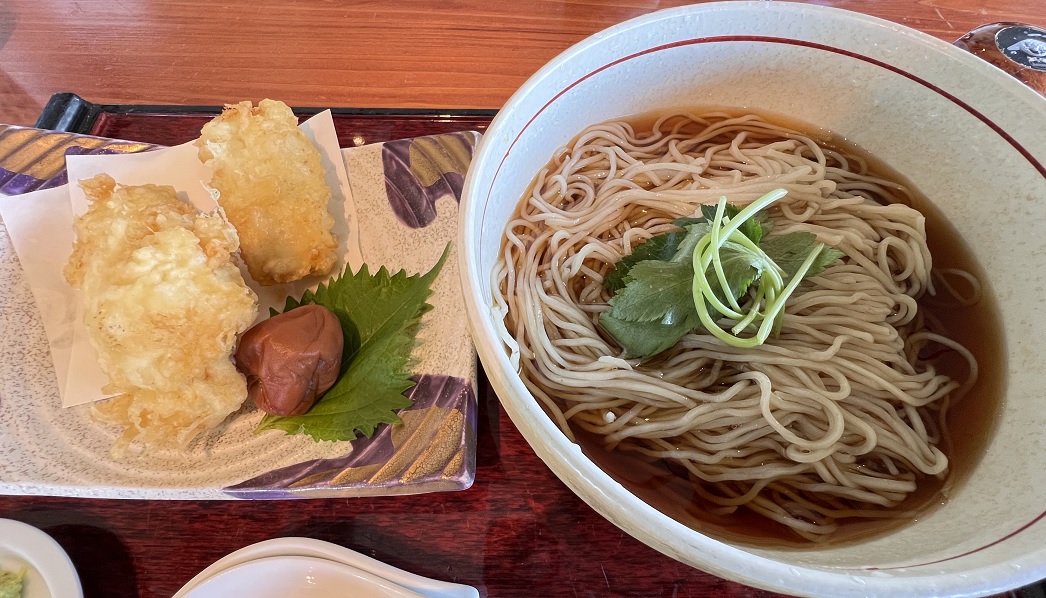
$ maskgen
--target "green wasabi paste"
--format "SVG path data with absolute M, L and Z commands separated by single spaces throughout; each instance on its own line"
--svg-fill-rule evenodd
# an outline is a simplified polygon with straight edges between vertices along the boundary
M 0 571 L 0 598 L 22 598 L 23 582 L 25 571 L 25 567 L 21 571 L 17 572 Z

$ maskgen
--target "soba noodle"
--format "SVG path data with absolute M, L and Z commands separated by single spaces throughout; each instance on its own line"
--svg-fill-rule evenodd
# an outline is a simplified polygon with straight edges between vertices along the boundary
M 926 327 L 916 300 L 934 289 L 922 215 L 912 208 L 903 185 L 869 175 L 863 160 L 828 149 L 806 136 L 755 116 L 668 114 L 640 132 L 624 121 L 589 127 L 542 170 L 507 228 L 502 256 L 495 269 L 496 307 L 505 315 L 505 342 L 527 386 L 572 439 L 571 425 L 600 436 L 608 447 L 668 460 L 688 473 L 701 497 L 720 515 L 746 508 L 791 528 L 802 537 L 815 540 L 830 534 L 843 519 L 898 516 L 894 508 L 915 490 L 919 478 L 946 475 L 949 461 L 941 450 L 947 406 L 969 389 L 977 376 L 975 359 L 965 348 Z M 699 206 L 725 198 L 741 206 L 778 187 L 789 193 L 771 209 L 773 235 L 805 230 L 846 256 L 809 280 L 789 299 L 780 331 L 762 346 L 739 350 L 697 328 L 669 350 L 644 361 L 629 359 L 597 323 L 610 297 L 601 282 L 617 261 L 651 236 L 674 229 L 672 220 L 701 212 Z M 919 357 L 930 346 L 959 353 L 969 364 L 965 380 L 948 378 Z

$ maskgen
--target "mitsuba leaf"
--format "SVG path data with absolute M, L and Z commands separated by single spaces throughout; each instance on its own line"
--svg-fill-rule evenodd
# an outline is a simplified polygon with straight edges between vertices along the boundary
M 722 248 L 719 253 L 728 287 L 720 299 L 725 300 L 727 294 L 736 299 L 745 293 L 765 267 L 772 267 L 765 263 L 761 257 L 744 247 L 735 243 L 727 242 Z M 706 273 L 706 279 L 711 281 L 713 290 L 722 291 L 718 282 L 718 278 L 711 265 Z
M 632 267 L 628 284 L 610 300 L 611 310 L 601 315 L 600 324 L 622 345 L 628 358 L 645 358 L 656 354 L 672 346 L 684 335 L 699 325 L 700 321 L 693 303 L 692 288 L 693 271 L 690 263 L 646 260 Z
M 763 227 L 767 217 L 765 213 L 760 212 L 742 223 L 738 230 L 754 243 L 758 245 L 762 240 L 764 233 Z M 714 221 L 717 208 L 716 204 L 701 204 L 702 215 L 710 222 Z M 726 204 L 724 211 L 725 218 L 732 220 L 741 212 L 743 208 L 730 204 Z
M 686 235 L 686 230 L 678 230 L 656 235 L 648 239 L 634 248 L 632 253 L 621 258 L 615 265 L 615 269 L 604 278 L 603 287 L 613 294 L 626 286 L 630 269 L 635 265 L 643 261 L 653 260 L 666 261 L 670 260 L 675 253 L 680 242 Z
M 679 242 L 676 253 L 670 260 L 674 262 L 683 262 L 692 264 L 694 250 L 699 241 L 710 232 L 711 228 L 709 223 L 703 221 L 684 225 L 687 231 L 686 236 Z
M 673 221 L 673 224 L 681 228 L 686 228 L 694 224 L 704 223 L 707 222 L 706 218 L 703 216 L 699 217 L 689 217 L 679 218 Z
M 791 278 L 797 271 L 817 244 L 816 236 L 808 232 L 795 232 L 767 238 L 759 245 L 761 249 L 780 267 L 786 272 L 786 279 Z M 827 266 L 844 256 L 842 252 L 832 247 L 826 246 L 818 255 L 805 277 L 815 276 L 822 272 Z
M 411 401 L 402 394 L 414 385 L 409 369 L 413 363 L 411 355 L 420 318 L 432 308 L 427 301 L 432 292 L 431 286 L 449 256 L 449 243 L 438 262 L 426 274 L 408 275 L 402 271 L 391 274 L 384 266 L 372 275 L 365 264 L 354 274 L 348 269 L 340 276 L 303 295 L 300 300 L 288 299 L 285 311 L 307 304 L 319 304 L 331 310 L 339 318 L 345 337 L 341 374 L 337 382 L 303 415 L 286 417 L 265 415 L 257 430 L 280 429 L 292 434 L 307 434 L 318 440 L 353 440 L 360 434 L 370 437 L 378 425 L 400 423 L 396 411 L 410 405 Z
M 708 232 L 709 228 L 704 218 L 681 218 L 672 222 L 682 230 L 668 232 L 653 236 L 635 247 L 632 253 L 621 258 L 615 265 L 615 269 L 604 278 L 603 285 L 609 292 L 615 293 L 626 286 L 631 268 L 642 261 L 687 261 L 698 241 Z
M 600 325 L 622 345 L 627 358 L 646 358 L 657 354 L 675 345 L 683 336 L 697 327 L 701 323 L 691 300 L 689 313 L 683 313 L 681 318 L 673 321 L 656 320 L 652 321 L 636 322 L 619 319 L 607 312 L 600 317 Z
M 683 263 L 648 260 L 639 263 L 632 267 L 627 285 L 610 300 L 612 316 L 623 320 L 635 322 L 660 320 L 668 316 L 682 303 L 692 303 L 692 266 Z
M 788 299 L 788 294 L 777 295 L 784 287 L 778 274 L 783 270 L 786 279 L 793 278 L 818 245 L 814 234 L 797 232 L 768 238 L 772 223 L 764 212 L 748 215 L 732 235 L 706 247 L 696 256 L 695 249 L 711 232 L 717 209 L 716 205 L 702 205 L 700 217 L 683 218 L 673 221 L 681 230 L 654 236 L 619 261 L 614 270 L 604 280 L 604 285 L 613 295 L 609 302 L 611 308 L 599 318 L 602 328 L 623 347 L 626 357 L 646 358 L 670 348 L 689 332 L 703 325 L 694 298 L 711 318 L 710 332 L 730 344 L 741 346 L 752 339 L 741 338 L 716 326 L 714 322 L 725 315 L 736 318 L 735 311 L 755 310 L 750 316 L 758 319 L 761 310 L 769 309 L 767 301 L 776 301 L 775 310 Z M 811 267 L 803 276 L 813 276 L 844 255 L 834 248 L 822 247 Z M 723 276 L 719 276 L 713 264 L 709 264 L 700 278 L 695 279 L 694 261 L 704 262 L 711 259 L 720 262 Z M 739 301 L 756 283 L 772 285 L 770 291 Z M 738 217 L 743 208 L 723 203 L 724 216 L 729 222 Z M 764 206 L 781 197 L 783 193 L 776 191 L 757 200 Z M 728 307 L 723 309 L 707 299 L 711 294 Z M 758 342 L 763 342 L 768 330 L 763 326 Z M 763 279 L 771 271 L 775 272 L 770 279 Z M 730 306 L 736 301 L 739 307 Z

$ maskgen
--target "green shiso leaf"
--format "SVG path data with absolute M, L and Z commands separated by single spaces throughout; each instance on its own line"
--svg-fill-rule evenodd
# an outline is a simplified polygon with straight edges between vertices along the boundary
M 398 410 L 411 405 L 411 401 L 402 394 L 415 384 L 410 378 L 411 355 L 420 318 L 432 308 L 427 302 L 432 286 L 450 252 L 449 243 L 438 262 L 424 275 L 409 275 L 402 271 L 391 274 L 384 266 L 372 275 L 364 264 L 356 274 L 348 270 L 318 287 L 315 292 L 307 292 L 298 300 L 288 298 L 285 311 L 307 304 L 318 304 L 330 310 L 338 317 L 344 333 L 345 341 L 340 378 L 305 414 L 297 416 L 265 415 L 256 431 L 279 429 L 291 434 L 306 434 L 317 440 L 354 440 L 358 434 L 369 437 L 378 425 L 399 423 Z

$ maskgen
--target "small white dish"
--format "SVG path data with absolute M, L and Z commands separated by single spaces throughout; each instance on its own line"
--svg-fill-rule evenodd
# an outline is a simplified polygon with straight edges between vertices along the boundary
M 44 532 L 30 525 L 17 521 L 6 519 L 0 519 L 0 569 L 7 571 L 16 571 L 27 566 L 24 582 L 23 598 L 82 598 L 83 594 L 79 578 L 73 565 L 67 554 L 56 541 Z
M 347 565 L 319 557 L 287 556 L 277 556 L 252 560 L 227 568 L 204 580 L 186 594 L 185 598 L 224 598 L 230 596 L 251 596 L 255 598 L 340 598 L 346 596 L 365 598 L 423 598 L 419 595 L 389 581 Z
M 209 579 L 238 566 L 255 561 L 277 557 L 309 557 L 328 560 L 380 578 L 416 594 L 428 598 L 479 598 L 478 590 L 470 586 L 435 580 L 408 572 L 335 544 L 309 538 L 289 537 L 263 541 L 240 549 L 218 560 L 191 579 L 173 598 L 196 598 L 195 589 Z

